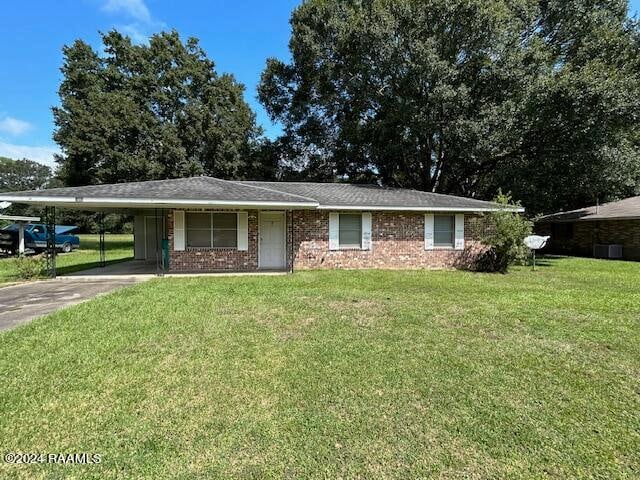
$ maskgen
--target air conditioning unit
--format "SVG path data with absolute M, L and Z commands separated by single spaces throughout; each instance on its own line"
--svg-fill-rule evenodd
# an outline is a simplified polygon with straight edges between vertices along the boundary
M 593 256 L 596 258 L 617 259 L 621 259 L 623 256 L 623 249 L 622 245 L 616 244 L 595 244 L 593 248 Z

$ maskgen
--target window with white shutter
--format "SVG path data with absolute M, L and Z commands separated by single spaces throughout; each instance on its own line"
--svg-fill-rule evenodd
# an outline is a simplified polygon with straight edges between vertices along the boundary
M 361 248 L 364 250 L 371 250 L 372 246 L 372 214 L 368 212 L 364 212 L 362 215 L 362 231 Z
M 248 251 L 248 212 L 239 212 L 237 215 L 237 246 L 238 250 L 243 251 Z
M 434 214 L 425 214 L 425 225 L 424 234 L 425 250 L 433 250 L 434 246 Z
M 238 246 L 238 213 L 232 213 L 186 212 L 185 217 L 186 246 L 193 248 L 233 248 Z
M 452 215 L 436 215 L 434 218 L 434 246 L 437 248 L 454 248 L 455 230 L 455 217 Z
M 464 231 L 464 214 L 455 214 L 455 250 L 462 250 L 465 248 Z
M 347 214 L 339 214 L 339 248 L 356 248 L 362 248 L 362 216 L 360 213 L 356 214 Z
M 174 229 L 173 227 L 173 235 L 174 251 L 183 251 L 185 248 L 185 212 L 183 211 L 177 210 L 173 212 Z

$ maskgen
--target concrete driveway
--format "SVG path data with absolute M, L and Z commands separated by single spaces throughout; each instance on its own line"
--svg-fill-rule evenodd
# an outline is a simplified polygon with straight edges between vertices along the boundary
M 64 307 L 79 303 L 126 286 L 134 284 L 138 280 L 131 278 L 92 280 L 72 280 L 67 278 L 63 279 L 27 283 L 0 288 L 0 331 L 9 329 L 27 322 L 35 318 L 49 313 Z

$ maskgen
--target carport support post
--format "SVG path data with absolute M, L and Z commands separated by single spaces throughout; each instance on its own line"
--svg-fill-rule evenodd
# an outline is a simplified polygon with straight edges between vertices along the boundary
M 163 225 L 163 220 L 158 214 L 158 210 L 157 207 L 154 211 L 155 219 L 155 234 L 156 256 L 156 276 L 164 276 L 164 257 L 162 249 Z M 164 214 L 164 208 L 160 211 Z
M 289 269 L 290 273 L 294 273 L 294 223 L 293 225 L 294 219 L 293 210 L 289 211 L 290 234 L 290 238 L 287 239 L 289 244 L 289 263 L 290 261 Z
M 106 257 L 105 238 L 105 234 L 104 213 L 100 211 L 99 216 L 99 243 L 100 263 L 100 267 L 106 267 Z
M 51 278 L 56 278 L 56 256 L 55 231 L 55 207 L 49 206 L 51 207 L 45 207 L 46 238 L 46 246 L 45 255 L 47 272 Z
M 18 252 L 19 256 L 23 256 L 25 252 L 25 248 L 24 231 L 25 224 L 22 222 L 18 222 Z

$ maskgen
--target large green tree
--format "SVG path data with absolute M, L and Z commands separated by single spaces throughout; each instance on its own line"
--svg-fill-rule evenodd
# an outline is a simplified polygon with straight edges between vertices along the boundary
M 640 48 L 638 24 L 627 18 L 627 2 L 618 0 L 307 0 L 292 13 L 291 62 L 269 59 L 259 87 L 259 97 L 273 119 L 282 122 L 286 130 L 279 144 L 288 146 L 286 167 L 326 178 L 346 176 L 352 181 L 378 181 L 384 184 L 472 196 L 493 197 L 500 187 L 513 193 L 532 213 L 579 206 L 600 199 L 633 193 L 640 183 L 638 119 L 640 112 Z
M 28 159 L 15 160 L 4 157 L 0 157 L 0 192 L 27 190 L 33 190 L 48 187 L 52 180 L 52 173 L 50 167 Z
M 59 182 L 52 175 L 51 168 L 47 166 L 31 160 L 25 159 L 16 160 L 4 157 L 0 157 L 0 192 L 5 192 L 27 190 L 33 190 L 52 187 L 59 186 Z M 14 204 L 1 212 L 5 214 L 38 216 L 40 213 L 40 208 L 17 204 Z
M 115 30 L 102 36 L 103 50 L 99 54 L 81 39 L 64 48 L 63 79 L 59 89 L 60 106 L 53 109 L 56 130 L 53 137 L 63 151 L 57 160 L 60 166 L 60 175 L 68 185 L 160 179 L 205 174 L 225 178 L 241 178 L 254 176 L 254 171 L 262 171 L 252 150 L 260 132 L 255 123 L 255 116 L 243 98 L 244 87 L 230 75 L 216 73 L 213 63 L 192 37 L 183 43 L 176 31 L 154 34 L 147 45 L 138 45 Z

